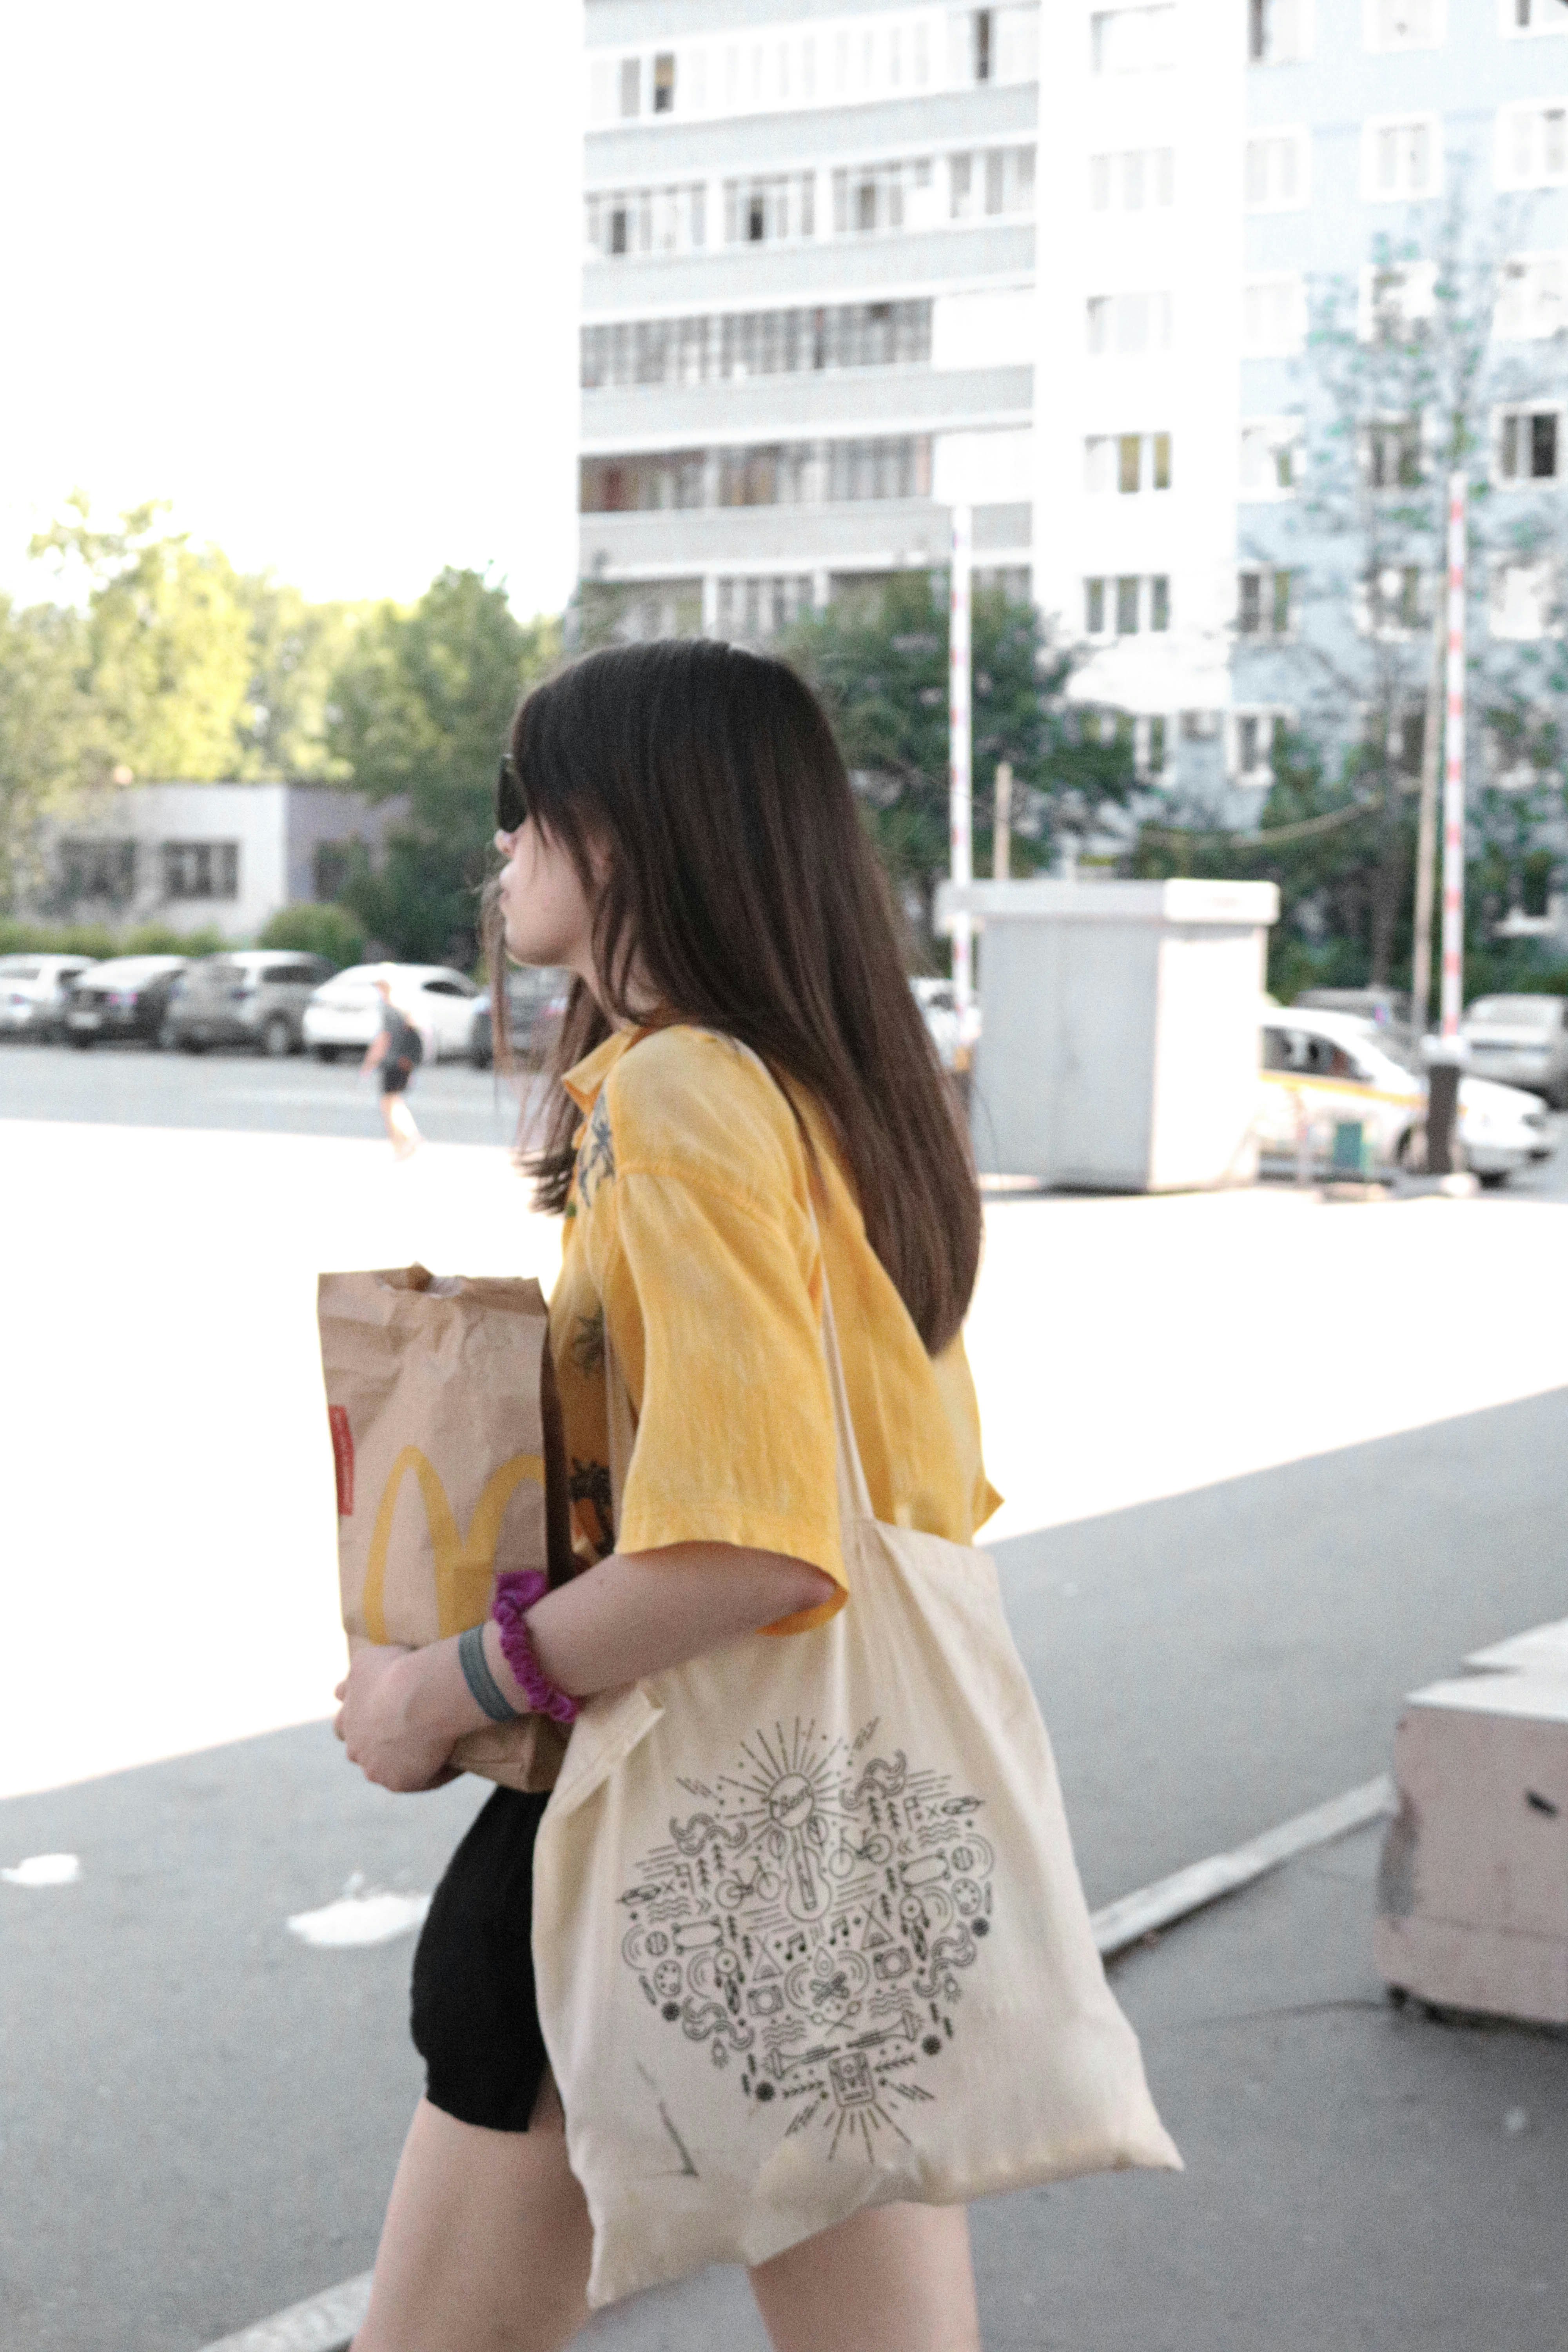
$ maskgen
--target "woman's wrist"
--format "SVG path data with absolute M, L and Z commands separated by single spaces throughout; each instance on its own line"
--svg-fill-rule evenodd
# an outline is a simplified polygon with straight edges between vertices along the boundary
M 483 1725 L 488 1720 L 468 1689 L 458 1660 L 457 1636 L 410 1652 L 399 1664 L 400 1696 L 405 1719 L 410 1732 L 423 1739 L 447 1738 L 453 1742 Z

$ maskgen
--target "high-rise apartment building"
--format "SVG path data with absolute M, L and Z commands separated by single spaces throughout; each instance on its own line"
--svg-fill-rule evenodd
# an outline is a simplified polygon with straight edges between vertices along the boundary
M 1517 646 L 1562 625 L 1568 446 L 1568 0 L 1059 0 L 979 8 L 832 0 L 587 0 L 589 103 L 583 355 L 582 579 L 626 634 L 689 629 L 760 639 L 807 605 L 947 554 L 950 503 L 973 506 L 977 565 L 1034 598 L 1085 655 L 1073 691 L 1131 721 L 1144 772 L 1245 824 L 1261 804 L 1276 728 L 1303 717 L 1352 735 L 1369 649 L 1407 640 L 1410 675 L 1422 677 L 1431 577 L 1398 553 L 1364 563 L 1320 491 L 1339 449 L 1342 501 L 1382 515 L 1444 464 L 1436 414 L 1345 415 L 1356 350 L 1432 303 L 1444 253 L 1463 247 L 1476 288 L 1489 274 L 1478 397 L 1489 509 L 1477 631 Z M 1353 326 L 1331 398 L 1323 320 Z
M 582 577 L 629 635 L 697 629 L 761 640 L 805 607 L 901 570 L 945 561 L 952 499 L 973 504 L 976 566 L 1027 593 L 1032 494 L 1037 5 L 910 6 L 905 0 L 587 0 L 589 86 L 583 342 Z

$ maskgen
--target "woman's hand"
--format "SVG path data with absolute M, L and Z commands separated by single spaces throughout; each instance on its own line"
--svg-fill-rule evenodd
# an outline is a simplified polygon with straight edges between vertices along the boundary
M 416 1719 L 422 1653 L 393 1645 L 361 1643 L 355 1643 L 348 1675 L 334 1694 L 341 1703 L 333 1726 L 350 1758 L 373 1782 L 398 1792 L 424 1791 L 441 1786 L 458 1775 L 449 1761 L 454 1735 Z

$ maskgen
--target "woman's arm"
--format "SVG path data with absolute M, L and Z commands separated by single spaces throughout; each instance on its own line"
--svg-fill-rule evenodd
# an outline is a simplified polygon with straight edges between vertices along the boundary
M 385 1055 L 389 1041 L 389 1032 L 384 1027 L 378 1030 L 367 1049 L 361 1066 L 362 1074 L 369 1073 L 377 1067 Z
M 744 1637 L 830 1598 L 835 1587 L 825 1572 L 796 1558 L 721 1544 L 692 1543 L 639 1555 L 615 1555 L 541 1599 L 525 1620 L 537 1659 L 548 1678 L 576 1698 L 621 1686 Z M 405 1791 L 440 1785 L 455 1741 L 488 1720 L 468 1690 L 454 1637 L 415 1651 L 360 1644 L 339 1696 L 342 1702 L 336 1727 L 350 1757 L 374 1782 Z M 527 1700 L 510 1673 L 493 1621 L 485 1628 L 485 1655 L 502 1693 L 523 1713 Z

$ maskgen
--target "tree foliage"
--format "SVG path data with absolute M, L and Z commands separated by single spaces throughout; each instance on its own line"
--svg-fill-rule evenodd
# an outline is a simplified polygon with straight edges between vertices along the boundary
M 521 625 L 510 613 L 503 587 L 471 571 L 447 569 L 411 609 L 384 604 L 361 626 L 335 681 L 328 746 L 359 791 L 373 802 L 401 801 L 405 808 L 380 867 L 356 872 L 342 894 L 374 940 L 397 956 L 468 964 L 478 952 L 478 894 L 487 870 L 494 825 L 494 787 L 498 760 L 520 695 L 559 659 L 561 630 L 552 620 Z
M 929 929 L 934 890 L 949 862 L 949 620 L 945 574 L 912 572 L 891 580 L 876 596 L 849 597 L 795 626 L 780 648 L 823 697 L 859 793 L 867 822 L 897 890 L 921 928 Z M 1049 644 L 1037 609 L 988 588 L 974 594 L 972 615 L 974 830 L 976 871 L 990 871 L 996 767 L 1005 759 L 1015 772 L 1014 869 L 1030 872 L 1048 857 L 1061 835 L 1088 830 L 1106 804 L 1125 803 L 1136 784 L 1127 732 L 1067 700 L 1073 656 Z

